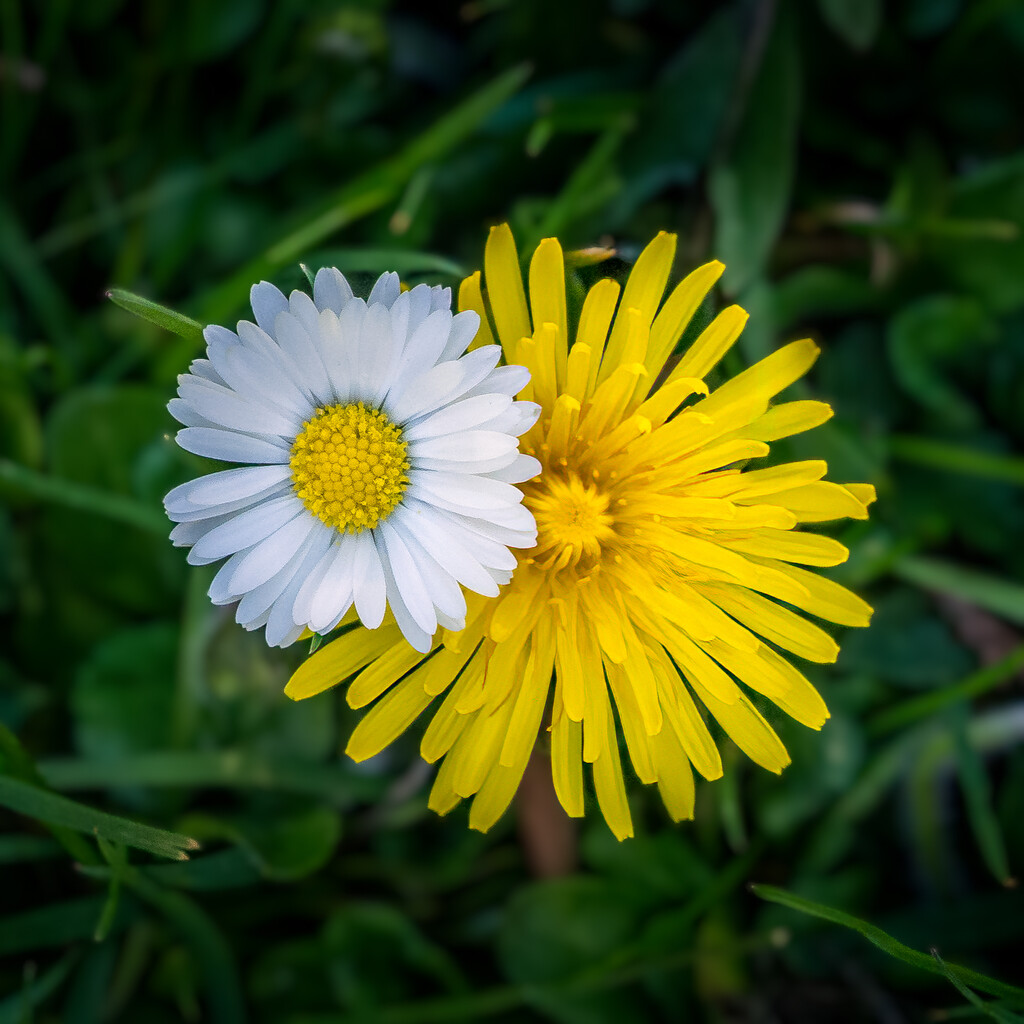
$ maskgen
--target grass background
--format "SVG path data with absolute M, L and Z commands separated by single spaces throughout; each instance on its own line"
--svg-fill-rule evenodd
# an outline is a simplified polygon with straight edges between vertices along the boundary
M 756 0 L 679 4 L 649 0 L 469 0 L 465 3 L 206 0 L 0 3 L 0 577 L 0 1022 L 548 1020 L 566 1024 L 683 1019 L 745 1022 L 1019 1020 L 1023 993 L 946 967 L 946 960 L 1019 984 L 1024 898 L 1011 882 L 1024 860 L 1024 585 L 1024 235 L 1024 8 L 1012 0 Z M 619 254 L 601 269 L 620 277 L 657 229 L 680 232 L 677 276 L 714 255 L 729 265 L 717 302 L 739 301 L 753 314 L 729 371 L 808 333 L 824 348 L 805 393 L 834 402 L 835 420 L 791 444 L 788 455 L 828 457 L 834 479 L 874 481 L 880 493 L 871 521 L 836 531 L 854 554 L 836 575 L 875 603 L 874 626 L 845 635 L 839 664 L 812 672 L 834 715 L 820 736 L 779 721 L 795 763 L 776 779 L 728 751 L 725 779 L 699 787 L 696 822 L 671 827 L 652 793 L 632 787 L 638 839 L 618 845 L 596 815 L 569 830 L 536 784 L 487 837 L 467 831 L 464 810 L 440 820 L 425 810 L 429 771 L 416 759 L 416 732 L 361 768 L 339 756 L 354 719 L 338 692 L 295 706 L 280 691 L 301 651 L 272 652 L 204 598 L 208 579 L 167 542 L 159 497 L 203 466 L 173 446 L 166 403 L 197 344 L 131 316 L 103 298 L 112 285 L 153 298 L 205 323 L 237 320 L 254 280 L 301 286 L 300 262 L 338 265 L 364 288 L 382 270 L 451 285 L 480 263 L 487 226 L 510 219 L 523 251 L 553 233 L 568 247 L 613 244 Z M 878 950 L 823 906 L 871 920 Z

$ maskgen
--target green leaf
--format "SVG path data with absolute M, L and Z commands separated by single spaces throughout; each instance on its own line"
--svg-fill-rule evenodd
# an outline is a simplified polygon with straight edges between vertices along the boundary
M 882 735 L 908 724 L 930 718 L 951 704 L 983 694 L 1009 679 L 1024 665 L 1024 645 L 1021 645 L 1000 661 L 980 669 L 953 685 L 900 702 L 884 710 L 868 721 L 869 731 L 872 735 Z
M 967 714 L 957 714 L 954 719 L 953 730 L 958 773 L 965 800 L 968 818 L 978 847 L 988 868 L 999 883 L 1007 887 L 1017 884 L 1011 876 L 1002 830 L 993 807 L 990 781 L 983 761 L 967 736 Z
M 108 298 L 118 306 L 135 315 L 197 345 L 201 344 L 203 336 L 203 325 L 197 321 L 148 299 L 143 298 L 123 289 L 113 288 L 106 293 Z
M 327 807 L 312 807 L 268 820 L 244 818 L 231 821 L 206 815 L 195 815 L 186 820 L 189 830 L 206 839 L 225 838 L 238 844 L 264 877 L 282 881 L 294 881 L 313 873 L 329 861 L 340 839 L 341 825 L 338 811 Z
M 75 674 L 71 692 L 70 707 L 73 714 L 76 747 L 85 757 L 109 761 L 119 760 L 134 753 L 164 747 L 169 743 L 175 695 L 174 685 L 179 635 L 178 627 L 160 623 L 120 630 L 97 646 Z
M 244 1024 L 246 1014 L 237 964 L 227 940 L 207 914 L 190 899 L 180 892 L 165 889 L 136 870 L 131 870 L 125 874 L 124 881 L 138 897 L 157 909 L 178 932 L 190 948 L 196 964 L 204 978 L 210 1020 L 223 1024 Z
M 777 14 L 758 74 L 749 88 L 738 131 L 726 156 L 710 167 L 709 194 L 715 217 L 714 254 L 727 265 L 724 285 L 732 295 L 738 294 L 763 272 L 787 214 L 793 177 L 801 88 L 800 57 L 794 20 L 788 4 Z
M 936 950 L 932 949 L 931 953 L 942 974 L 960 993 L 972 1006 L 987 1016 L 1004 1024 L 1024 1024 L 1024 1018 L 1007 1010 L 995 1004 L 986 1003 L 978 998 L 975 993 L 964 984 L 955 972 L 951 970 Z
M 64 982 L 73 967 L 80 957 L 79 950 L 72 950 L 40 976 L 27 984 L 19 991 L 0 1002 L 0 1024 L 29 1024 L 32 1020 L 32 1010 L 40 1006 L 54 994 Z
M 888 449 L 891 455 L 898 459 L 944 472 L 960 474 L 1024 486 L 1024 458 L 997 454 L 926 437 L 902 435 L 892 435 L 888 440 Z
M 203 306 L 204 315 L 211 322 L 218 322 L 227 316 L 248 293 L 251 286 L 280 267 L 304 257 L 316 246 L 340 229 L 394 201 L 408 180 L 424 165 L 438 160 L 475 130 L 484 119 L 519 89 L 529 74 L 529 68 L 521 64 L 502 73 L 451 111 L 389 159 L 369 169 L 341 188 L 301 220 L 299 226 L 272 245 L 263 253 L 206 296 Z M 175 350 L 170 367 L 180 366 L 195 349 L 194 345 Z
M 175 860 L 187 859 L 189 851 L 197 849 L 199 844 L 189 837 L 149 826 L 103 812 L 7 776 L 0 776 L 0 804 L 11 810 L 43 822 L 98 836 Z
M 945 975 L 947 970 L 961 982 L 973 988 L 1010 1001 L 1015 1005 L 1024 1006 L 1024 990 L 992 978 L 970 969 L 947 963 L 943 971 L 933 957 L 915 950 L 901 943 L 876 926 L 835 909 L 806 899 L 782 889 L 770 885 L 751 884 L 751 891 L 760 898 L 856 931 L 874 945 L 892 957 L 933 974 Z
M 142 754 L 114 761 L 67 758 L 45 760 L 40 763 L 40 771 L 50 785 L 62 790 L 91 789 L 130 784 L 161 787 L 227 788 L 233 790 L 253 789 L 307 794 L 341 808 L 379 797 L 388 781 L 361 774 L 342 763 L 320 764 L 297 758 L 270 758 L 239 750 L 218 751 L 170 751 Z
M 964 428 L 976 426 L 979 421 L 978 411 L 952 382 L 958 363 L 966 358 L 975 359 L 987 344 L 997 336 L 991 317 L 976 300 L 955 296 L 932 296 L 906 306 L 892 320 L 889 331 L 889 353 L 894 371 L 903 388 L 953 427 Z
M 881 24 L 883 11 L 882 0 L 818 0 L 821 15 L 827 24 L 854 50 L 861 51 L 868 50 L 876 37 Z
M 903 558 L 896 562 L 892 571 L 898 577 L 926 589 L 949 593 L 970 603 L 975 604 L 1015 624 L 1024 625 L 1024 587 L 953 563 L 931 558 L 914 556 Z
M 135 499 L 114 494 L 49 475 L 5 459 L 0 459 L 0 491 L 9 497 L 13 496 L 57 505 L 72 511 L 93 514 L 154 533 L 165 535 L 169 532 L 168 520 L 159 511 Z
M 71 900 L 54 902 L 34 909 L 0 918 L 0 957 L 60 947 L 91 938 L 105 901 L 103 896 L 90 896 Z M 124 928 L 139 915 L 138 903 L 122 902 L 111 930 Z

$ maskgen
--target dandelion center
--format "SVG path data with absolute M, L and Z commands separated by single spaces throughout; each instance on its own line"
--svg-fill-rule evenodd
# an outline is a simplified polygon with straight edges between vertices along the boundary
M 385 413 L 358 402 L 324 407 L 304 424 L 292 447 L 290 465 L 295 492 L 310 512 L 327 525 L 344 532 L 355 533 L 374 528 L 389 516 L 401 500 L 408 485 L 408 447 L 401 430 Z
M 615 540 L 614 519 L 609 510 L 611 503 L 610 495 L 593 483 L 585 483 L 574 472 L 563 478 L 552 475 L 529 489 L 525 502 L 537 519 L 538 539 L 534 560 L 539 567 L 559 569 L 576 566 L 583 560 L 590 565 L 600 557 L 602 548 Z

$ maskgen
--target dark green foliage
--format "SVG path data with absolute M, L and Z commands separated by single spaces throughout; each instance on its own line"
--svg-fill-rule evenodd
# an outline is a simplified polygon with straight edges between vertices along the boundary
M 316 0 L 6 0 L 0 4 L 0 607 L 0 1022 L 401 1022 L 493 1019 L 587 1024 L 641 1020 L 836 1022 L 964 1017 L 1019 1021 L 1024 902 L 1013 881 L 1024 865 L 1024 456 L 1024 113 L 1020 104 L 1024 9 L 1012 0 L 749 0 L 684 4 L 658 0 L 483 0 L 458 4 Z M 203 466 L 174 445 L 166 401 L 200 344 L 199 324 L 242 316 L 251 283 L 266 276 L 286 288 L 306 286 L 303 266 L 338 265 L 363 289 L 381 270 L 452 285 L 480 264 L 487 226 L 509 219 L 525 252 L 543 236 L 558 233 L 567 249 L 612 243 L 618 257 L 598 268 L 571 257 L 570 309 L 600 272 L 621 275 L 657 229 L 680 233 L 679 275 L 714 255 L 728 263 L 721 294 L 753 314 L 728 373 L 794 337 L 815 336 L 824 352 L 799 396 L 831 400 L 834 420 L 777 446 L 779 458 L 828 458 L 833 479 L 873 481 L 880 491 L 871 519 L 837 531 L 852 559 L 832 572 L 878 608 L 870 631 L 845 631 L 838 665 L 810 669 L 833 714 L 820 735 L 768 712 L 794 759 L 779 779 L 725 748 L 726 779 L 698 785 L 696 821 L 671 827 L 652 791 L 631 787 L 638 838 L 618 845 L 595 816 L 570 833 L 557 818 L 526 844 L 511 813 L 486 837 L 468 831 L 463 810 L 442 821 L 429 812 L 415 729 L 374 762 L 357 767 L 340 755 L 355 718 L 337 693 L 293 705 L 280 692 L 301 651 L 271 651 L 207 602 L 208 569 L 189 569 L 167 540 L 160 496 Z M 579 868 L 563 878 L 535 879 L 526 853 L 540 841 Z

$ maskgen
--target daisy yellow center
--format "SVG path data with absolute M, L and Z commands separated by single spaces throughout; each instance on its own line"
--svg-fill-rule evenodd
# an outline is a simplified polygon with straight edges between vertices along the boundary
M 389 516 L 401 500 L 408 485 L 408 447 L 401 430 L 385 413 L 358 403 L 323 407 L 304 426 L 292 445 L 290 464 L 295 492 L 310 512 L 327 525 L 343 532 L 355 533 L 374 528 Z
M 535 516 L 538 532 L 538 542 L 532 557 L 538 565 L 558 569 L 578 565 L 583 559 L 589 564 L 598 559 L 603 548 L 615 540 L 614 519 L 609 510 L 611 501 L 608 493 L 593 483 L 586 483 L 573 473 L 564 478 L 552 475 L 527 490 L 526 503 Z

